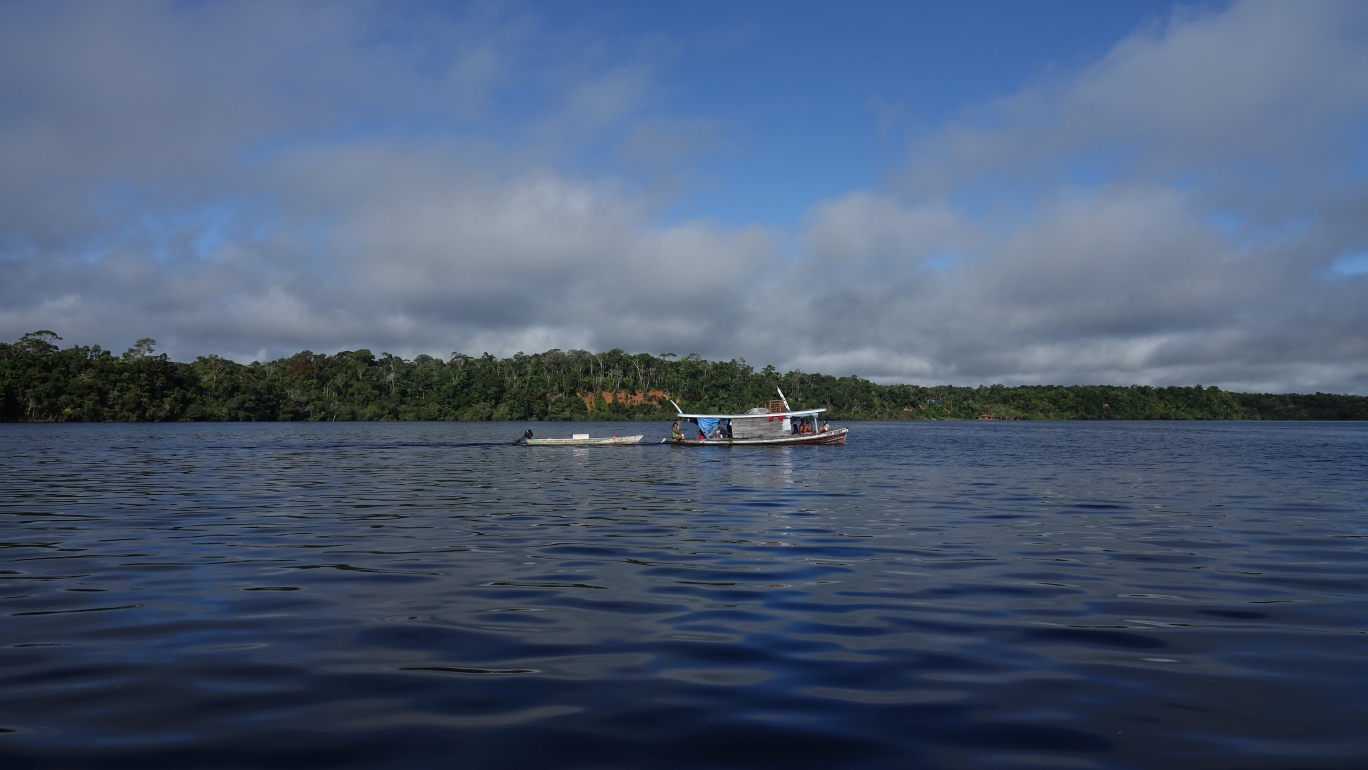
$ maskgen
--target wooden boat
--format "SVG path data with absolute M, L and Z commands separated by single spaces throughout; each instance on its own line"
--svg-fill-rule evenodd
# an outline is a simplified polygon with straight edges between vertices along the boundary
M 845 444 L 849 428 L 827 429 L 825 423 L 819 424 L 819 415 L 827 409 L 792 410 L 780 389 L 779 400 L 769 402 L 768 406 L 754 408 L 743 414 L 721 415 L 687 414 L 671 399 L 680 420 L 680 436 L 670 439 L 673 444 L 697 446 L 806 445 L 833 444 Z
M 603 438 L 591 438 L 589 434 L 572 434 L 572 438 L 547 438 L 537 439 L 532 437 L 532 430 L 527 430 L 524 435 L 523 442 L 529 446 L 623 446 L 639 444 L 644 435 L 626 436 L 622 437 L 614 436 Z

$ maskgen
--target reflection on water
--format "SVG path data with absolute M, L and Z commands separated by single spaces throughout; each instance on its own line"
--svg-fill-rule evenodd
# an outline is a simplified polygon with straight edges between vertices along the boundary
M 1368 484 L 1368 426 L 1345 424 L 855 424 L 847 447 L 740 448 L 659 446 L 669 425 L 594 425 L 592 432 L 646 433 L 637 448 L 512 447 L 525 425 L 497 424 L 142 425 L 0 426 L 0 753 L 8 767 L 126 763 L 140 766 L 669 767 L 1357 767 L 1368 754 Z

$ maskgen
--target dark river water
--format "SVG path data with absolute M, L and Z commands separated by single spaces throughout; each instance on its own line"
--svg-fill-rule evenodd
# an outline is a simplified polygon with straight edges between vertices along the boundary
M 0 767 L 550 767 L 1307 768 L 1368 766 L 1368 425 L 1320 423 L 853 423 L 848 446 L 737 449 L 672 447 L 574 448 L 509 446 L 528 424 L 0 425 Z M 657 442 L 669 424 L 590 424 L 593 435 L 641 433 Z M 585 425 L 533 424 L 538 435 L 563 436 Z

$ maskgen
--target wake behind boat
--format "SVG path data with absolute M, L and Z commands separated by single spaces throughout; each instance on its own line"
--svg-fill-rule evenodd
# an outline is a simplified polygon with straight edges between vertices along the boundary
M 605 438 L 593 438 L 588 434 L 572 434 L 572 438 L 533 438 L 532 430 L 527 430 L 524 435 L 523 440 L 528 446 L 623 446 L 639 444 L 644 435 L 619 437 L 615 435 Z
M 819 423 L 819 415 L 827 409 L 792 410 L 780 389 L 779 400 L 770 402 L 768 406 L 754 408 L 743 414 L 727 415 L 687 414 L 671 399 L 680 419 L 672 429 L 671 443 L 683 445 L 705 446 L 845 444 L 849 428 L 829 429 L 825 422 Z

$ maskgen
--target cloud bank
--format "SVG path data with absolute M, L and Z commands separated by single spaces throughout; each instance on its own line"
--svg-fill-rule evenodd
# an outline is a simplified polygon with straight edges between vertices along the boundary
M 1368 9 L 1354 3 L 1239 3 L 1217 12 L 1183 10 L 1126 38 L 1085 68 L 1038 74 L 1007 98 L 968 105 L 958 121 L 910 136 L 901 162 L 867 187 L 815 202 L 791 227 L 731 227 L 707 220 L 670 221 L 664 215 L 690 162 L 720 131 L 716 116 L 671 114 L 656 49 L 604 54 L 591 27 L 557 30 L 522 10 L 479 6 L 452 13 L 419 6 L 399 14 L 372 5 L 146 3 L 9 5 L 0 10 L 0 337 L 51 327 L 71 341 L 117 348 L 151 335 L 175 358 L 211 352 L 243 359 L 361 347 L 407 355 L 582 348 L 688 353 L 914 383 L 1199 383 L 1246 390 L 1368 392 L 1368 110 Z

